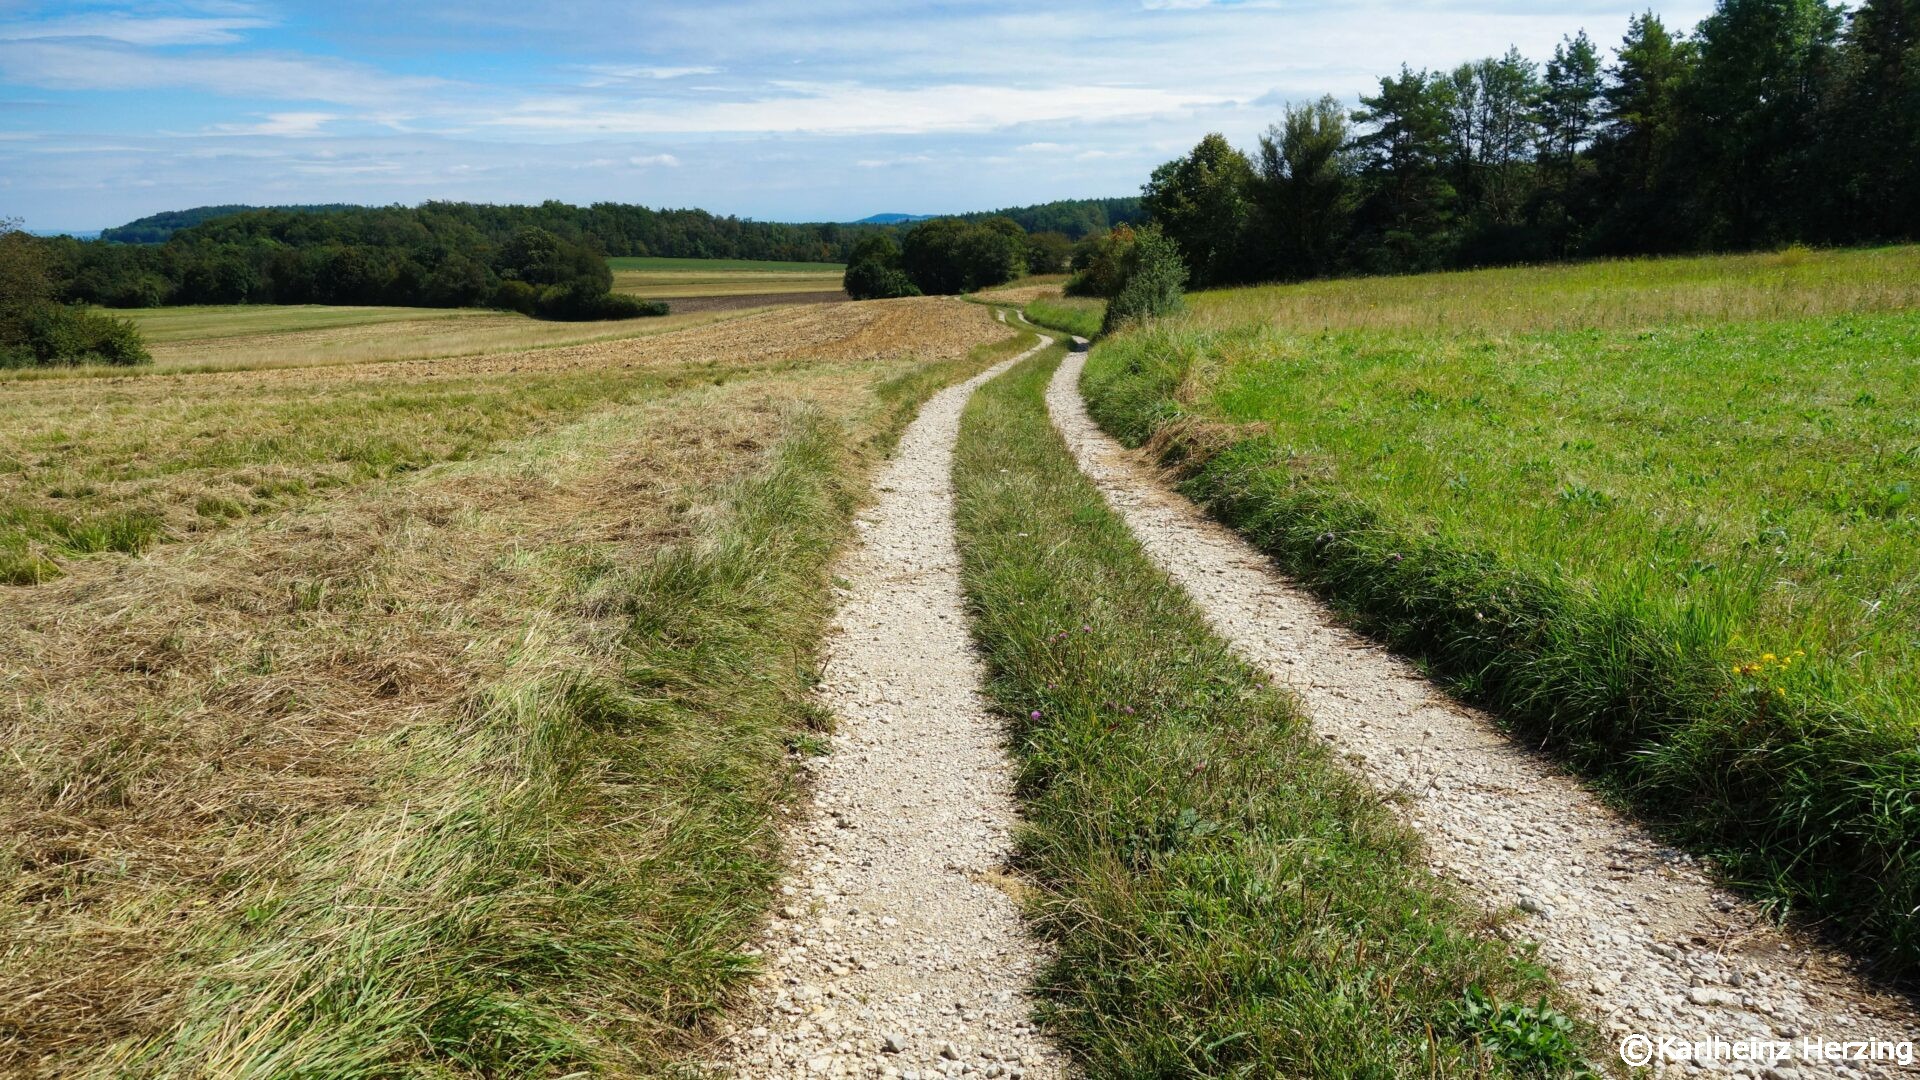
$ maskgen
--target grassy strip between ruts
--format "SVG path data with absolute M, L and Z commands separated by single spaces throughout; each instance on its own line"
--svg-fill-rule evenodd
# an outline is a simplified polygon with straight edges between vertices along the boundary
M 1055 1031 L 1096 1077 L 1559 1075 L 1581 1070 L 1585 1035 L 1546 1002 L 1551 986 L 1541 968 L 1510 949 L 1424 869 L 1417 841 L 1368 789 L 1329 758 L 1288 699 L 1230 654 L 1179 589 L 1155 568 L 1075 465 L 1045 415 L 1042 394 L 1060 351 L 1052 350 L 983 388 L 968 408 L 954 466 L 964 578 L 997 705 L 1011 720 L 1026 822 L 1018 837 L 1020 862 L 1038 886 L 1028 910 L 1057 953 L 1043 980 L 1044 1008 Z
M 1836 355 L 1829 342 L 1874 332 L 1896 341 L 1907 316 L 1852 316 L 1679 331 L 1501 342 L 1426 341 L 1418 354 L 1390 339 L 1315 338 L 1276 353 L 1261 400 L 1285 405 L 1278 421 L 1236 425 L 1218 409 L 1228 387 L 1246 386 L 1265 339 L 1176 323 L 1132 333 L 1096 349 L 1083 384 L 1095 418 L 1129 445 L 1150 443 L 1187 474 L 1183 489 L 1379 639 L 1425 661 L 1454 687 L 1622 793 L 1688 844 L 1717 857 L 1728 876 L 1782 906 L 1820 918 L 1897 977 L 1920 973 L 1920 761 L 1911 726 L 1911 668 L 1902 669 L 1900 628 L 1861 617 L 1901 603 L 1902 586 L 1874 578 L 1874 568 L 1911 550 L 1911 540 L 1873 538 L 1901 523 L 1899 512 L 1825 512 L 1855 472 L 1894 459 L 1873 446 L 1858 451 L 1792 425 L 1795 413 L 1820 420 L 1825 397 L 1853 393 L 1851 364 L 1899 356 L 1898 348 Z M 1587 482 L 1631 494 L 1614 500 L 1575 482 L 1530 501 L 1497 485 L 1535 447 L 1580 453 L 1583 430 L 1622 442 L 1618 465 L 1580 461 Z M 1558 346 L 1591 374 L 1539 402 L 1515 392 Z M 1486 401 L 1490 417 L 1473 437 L 1455 436 L 1448 417 Z M 1777 387 L 1745 369 L 1774 355 L 1804 386 Z M 1450 379 L 1445 391 L 1471 403 L 1434 409 L 1416 388 Z M 1654 351 L 1667 336 L 1706 344 L 1675 362 Z M 1833 429 L 1872 444 L 1882 438 L 1866 416 Z M 1804 494 L 1792 484 L 1817 469 L 1831 471 L 1824 493 Z M 1457 355 L 1502 358 L 1459 378 Z M 1667 379 L 1659 391 L 1631 397 L 1649 370 Z M 1778 483 L 1749 480 L 1739 469 L 1781 471 Z M 1789 420 L 1754 416 L 1757 400 Z M 1388 372 L 1376 386 L 1351 370 Z M 1692 495 L 1693 472 L 1715 487 Z M 1808 519 L 1829 531 L 1810 544 Z M 1387 445 L 1372 458 L 1350 447 Z

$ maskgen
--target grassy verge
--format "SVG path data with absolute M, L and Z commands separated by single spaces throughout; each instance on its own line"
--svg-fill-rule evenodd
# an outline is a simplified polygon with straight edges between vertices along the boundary
M 1051 1023 L 1096 1077 L 1559 1075 L 1578 1070 L 1583 1038 L 1562 1014 L 1532 1005 L 1550 991 L 1544 972 L 1499 941 L 1425 872 L 1415 838 L 1312 737 L 1292 703 L 1229 653 L 1176 586 L 1159 573 L 1075 466 L 1045 415 L 1042 393 L 1060 353 L 1056 349 L 984 387 L 967 409 L 955 467 L 964 579 L 1000 709 L 1012 719 L 1026 821 L 1018 840 L 1021 863 L 1039 886 L 1029 911 L 1058 954 L 1041 982 Z
M 1899 976 L 1920 972 L 1920 638 L 1920 518 L 1909 491 L 1920 478 L 1920 426 L 1902 402 L 1919 390 L 1920 316 L 1887 307 L 1912 280 L 1876 276 L 1909 264 L 1917 249 L 1570 267 L 1556 281 L 1454 305 L 1453 275 L 1338 285 L 1351 302 L 1341 325 L 1300 330 L 1288 321 L 1334 285 L 1248 292 L 1276 297 L 1269 317 L 1254 318 L 1258 295 L 1201 296 L 1189 317 L 1107 342 L 1091 358 L 1084 388 L 1099 422 L 1130 444 L 1151 443 L 1186 471 L 1186 489 L 1377 637 L 1426 660 L 1463 695 L 1486 704 L 1622 794 L 1776 905 L 1821 919 Z M 1722 324 L 1707 309 L 1786 316 Z M 1583 310 L 1593 327 L 1554 330 Z
M 1025 317 L 1033 323 L 1089 339 L 1098 338 L 1103 322 L 1106 305 L 1105 301 L 1097 299 L 1061 297 L 1051 297 L 1032 300 L 1024 308 Z

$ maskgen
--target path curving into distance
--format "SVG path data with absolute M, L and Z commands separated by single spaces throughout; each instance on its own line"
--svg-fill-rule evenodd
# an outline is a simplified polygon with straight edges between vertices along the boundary
M 1494 912 L 1516 911 L 1511 936 L 1532 941 L 1616 1047 L 1628 1036 L 1784 1040 L 1792 1045 L 1795 1058 L 1769 1066 L 1720 1061 L 1713 1071 L 1781 1079 L 1911 1075 L 1894 1063 L 1803 1061 L 1803 1040 L 1920 1039 L 1920 1022 L 1909 1003 L 1871 988 L 1841 957 L 1774 929 L 1753 906 L 1718 888 L 1691 857 L 1655 840 L 1549 761 L 1520 747 L 1485 713 L 1455 703 L 1407 663 L 1342 627 L 1313 596 L 1283 579 L 1262 554 L 1163 485 L 1141 460 L 1098 429 L 1077 390 L 1086 354 L 1074 353 L 1063 362 L 1048 390 L 1048 411 L 1079 463 L 1157 563 L 1191 595 L 1212 624 L 1244 657 L 1298 695 L 1316 731 L 1393 802 L 1427 842 L 1432 866 Z
M 1041 960 L 1040 946 L 1025 932 L 1006 867 L 1017 810 L 1002 726 L 978 693 L 985 672 L 969 638 L 954 530 L 951 464 L 963 407 L 977 386 L 1053 343 L 1047 337 L 1034 349 L 930 398 L 875 483 L 880 498 L 857 519 L 860 542 L 836 569 L 845 584 L 820 692 L 839 720 L 831 754 L 814 760 L 812 812 L 790 834 L 793 869 L 760 947 L 768 970 L 721 1047 L 719 1072 L 744 1078 L 891 1077 L 1062 1077 L 1064 1059 L 1031 1024 L 1028 991 Z

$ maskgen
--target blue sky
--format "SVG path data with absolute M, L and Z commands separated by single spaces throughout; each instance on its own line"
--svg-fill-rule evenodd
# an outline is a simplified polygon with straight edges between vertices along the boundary
M 1543 59 L 1562 35 L 1584 28 L 1604 45 L 1617 41 L 1637 3 L 1447 0 L 1389 3 L 1300 0 L 1086 0 L 943 2 L 708 0 L 662 2 L 445 0 L 172 0 L 50 4 L 0 0 L 0 217 L 23 217 L 31 230 L 92 230 L 159 210 L 218 203 L 605 200 L 703 208 L 771 220 L 847 220 L 882 211 L 939 212 L 1136 191 L 1148 171 L 1214 129 L 1247 146 L 1287 102 L 1331 93 L 1348 100 L 1404 61 L 1432 68 L 1502 51 L 1510 44 Z M 1659 8 L 1671 28 L 1688 29 L 1707 11 L 1707 0 Z

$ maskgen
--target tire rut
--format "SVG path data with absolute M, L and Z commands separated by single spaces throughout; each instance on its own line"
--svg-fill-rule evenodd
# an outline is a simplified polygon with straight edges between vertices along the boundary
M 1754 906 L 1715 886 L 1704 866 L 1623 817 L 1553 763 L 1518 746 L 1487 714 L 1451 700 L 1406 662 L 1342 627 L 1314 597 L 1284 580 L 1262 554 L 1163 485 L 1141 460 L 1098 429 L 1077 390 L 1086 355 L 1077 352 L 1063 362 L 1048 391 L 1049 412 L 1078 462 L 1158 564 L 1187 590 L 1214 626 L 1245 657 L 1299 697 L 1317 732 L 1393 802 L 1426 839 L 1432 868 L 1505 920 L 1502 933 L 1532 942 L 1617 1048 L 1628 1037 L 1780 1041 L 1790 1044 L 1793 1058 L 1768 1065 L 1717 1061 L 1709 1071 L 1790 1080 L 1813 1076 L 1887 1076 L 1906 1071 L 1892 1062 L 1806 1061 L 1804 1039 L 1912 1041 L 1920 1028 L 1910 1002 L 1872 987 L 1845 957 L 1775 927 Z
M 760 945 L 766 973 L 718 1054 L 720 1074 L 759 1078 L 866 1076 L 921 1078 L 960 1075 L 1048 1080 L 1065 1075 L 1062 1057 L 1032 1025 L 1029 989 L 1042 959 L 1041 947 L 1025 933 L 1016 898 L 1019 886 L 1005 871 L 1017 814 L 1002 727 L 978 693 L 985 672 L 969 638 L 954 529 L 951 463 L 963 407 L 977 386 L 1053 343 L 1043 336 L 1042 344 L 930 399 L 904 434 L 894 458 L 875 483 L 880 499 L 857 519 L 860 543 L 837 569 L 845 584 L 819 695 L 839 719 L 831 754 L 811 761 L 813 806 L 788 837 L 796 868 L 780 889 L 779 905 Z

